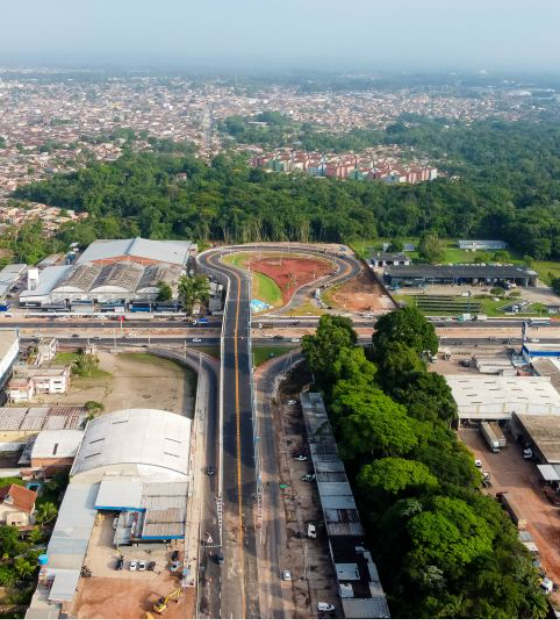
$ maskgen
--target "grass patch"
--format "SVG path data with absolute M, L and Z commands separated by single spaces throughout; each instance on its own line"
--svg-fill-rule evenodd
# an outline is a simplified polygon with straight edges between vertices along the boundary
M 264 302 L 270 306 L 275 307 L 280 307 L 283 303 L 281 290 L 271 277 L 258 272 L 252 272 L 252 278 L 253 296 L 257 299 Z
M 173 360 L 172 360 L 148 353 L 120 353 L 119 357 L 127 361 L 147 364 L 155 366 L 179 369 L 183 370 L 184 367 L 179 363 Z
M 64 365 L 71 364 L 75 362 L 78 356 L 77 352 L 58 352 L 54 359 L 54 363 Z
M 252 294 L 254 298 L 262 301 L 272 307 L 280 307 L 283 305 L 282 292 L 274 280 L 268 276 L 257 271 L 251 271 L 252 281 Z M 231 265 L 248 271 L 245 264 L 250 258 L 248 253 L 237 253 L 226 256 L 223 260 L 226 263 Z
M 285 346 L 258 346 L 252 348 L 253 360 L 253 364 L 257 367 L 271 359 L 281 356 L 294 350 L 295 347 Z

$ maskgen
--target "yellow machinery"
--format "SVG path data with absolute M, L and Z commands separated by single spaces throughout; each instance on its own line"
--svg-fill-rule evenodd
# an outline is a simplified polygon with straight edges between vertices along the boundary
M 182 595 L 182 588 L 177 588 L 171 592 L 165 597 L 160 598 L 154 603 L 153 608 L 154 611 L 159 614 L 162 614 L 166 612 L 168 608 L 168 603 L 172 600 L 179 601 Z

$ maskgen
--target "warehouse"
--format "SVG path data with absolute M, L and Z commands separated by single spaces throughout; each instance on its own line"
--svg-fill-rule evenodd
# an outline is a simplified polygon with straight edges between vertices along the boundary
M 555 465 L 560 465 L 560 416 L 535 416 L 519 414 L 514 414 L 512 424 L 512 430 L 515 436 L 521 434 L 527 443 L 531 447 L 541 464 Z
M 509 377 L 507 376 L 473 375 L 462 374 L 445 376 L 458 407 L 459 420 L 510 420 L 513 412 L 537 416 L 560 416 L 560 394 L 556 391 L 548 377 L 522 376 Z
M 132 239 L 97 240 L 90 245 L 83 253 L 78 260 L 78 264 L 91 263 L 102 265 L 112 264 L 118 262 L 131 262 L 146 266 L 159 263 L 166 263 L 186 267 L 190 258 L 196 254 L 197 246 L 189 241 L 175 240 L 171 241 L 165 240 L 155 240 L 139 238 Z
M 104 519 L 97 519 L 98 512 L 110 512 L 112 525 L 115 510 L 118 514 L 118 524 L 114 534 L 116 544 L 122 545 L 166 541 L 185 538 L 186 512 L 189 484 L 189 456 L 191 421 L 185 417 L 165 411 L 148 409 L 128 409 L 110 413 L 94 419 L 88 423 L 70 474 L 70 479 L 47 550 L 49 561 L 46 567 L 42 568 L 38 586 L 29 611 L 30 617 L 46 617 L 46 610 L 52 613 L 60 612 L 64 606 L 70 606 L 75 596 L 86 554 L 93 552 L 92 534 L 97 522 L 101 528 Z
M 177 294 L 179 280 L 186 271 L 181 266 L 164 263 L 143 266 L 134 262 L 121 262 L 103 265 L 91 263 L 82 263 L 74 266 L 56 267 L 48 268 L 40 273 L 37 288 L 23 292 L 20 297 L 21 305 L 30 305 L 81 301 L 104 302 L 141 300 L 146 301 L 155 301 L 159 293 L 159 283 L 164 282 L 170 286 L 173 294 Z
M 0 388 L 3 388 L 11 376 L 12 374 L 14 364 L 19 357 L 20 341 L 20 337 L 19 330 L 15 329 L 0 329 Z
M 191 420 L 169 412 L 149 409 L 126 409 L 96 418 L 88 424 L 83 442 L 70 474 L 75 479 L 99 480 L 107 474 L 125 476 L 140 476 L 164 481 L 187 481 L 188 471 Z
M 527 268 L 513 265 L 507 266 L 503 265 L 466 264 L 462 265 L 410 265 L 406 266 L 398 265 L 385 267 L 384 280 L 390 286 L 424 286 L 430 284 L 439 284 L 458 285 L 465 284 L 474 285 L 478 284 L 487 285 L 493 285 L 507 282 L 525 287 L 529 286 L 533 287 L 537 285 L 538 274 L 534 271 Z
M 522 355 L 525 360 L 530 363 L 539 359 L 550 359 L 548 360 L 560 359 L 560 345 L 556 344 L 538 343 L 524 342 L 522 346 Z
M 503 250 L 507 249 L 508 245 L 506 242 L 499 240 L 458 240 L 458 247 L 463 250 L 472 251 L 478 251 Z

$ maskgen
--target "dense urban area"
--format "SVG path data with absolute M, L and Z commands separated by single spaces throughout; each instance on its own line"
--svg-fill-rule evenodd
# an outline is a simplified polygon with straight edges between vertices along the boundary
M 0 77 L 0 618 L 141 618 L 546 618 L 560 613 L 560 85 L 552 79 L 476 74 L 417 75 L 308 73 L 276 77 L 2 67 Z

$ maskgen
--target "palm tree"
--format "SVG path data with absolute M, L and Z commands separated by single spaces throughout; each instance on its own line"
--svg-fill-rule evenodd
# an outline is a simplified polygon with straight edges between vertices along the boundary
M 40 505 L 37 509 L 35 517 L 36 522 L 44 525 L 53 522 L 57 517 L 58 513 L 58 509 L 52 502 L 46 502 Z

